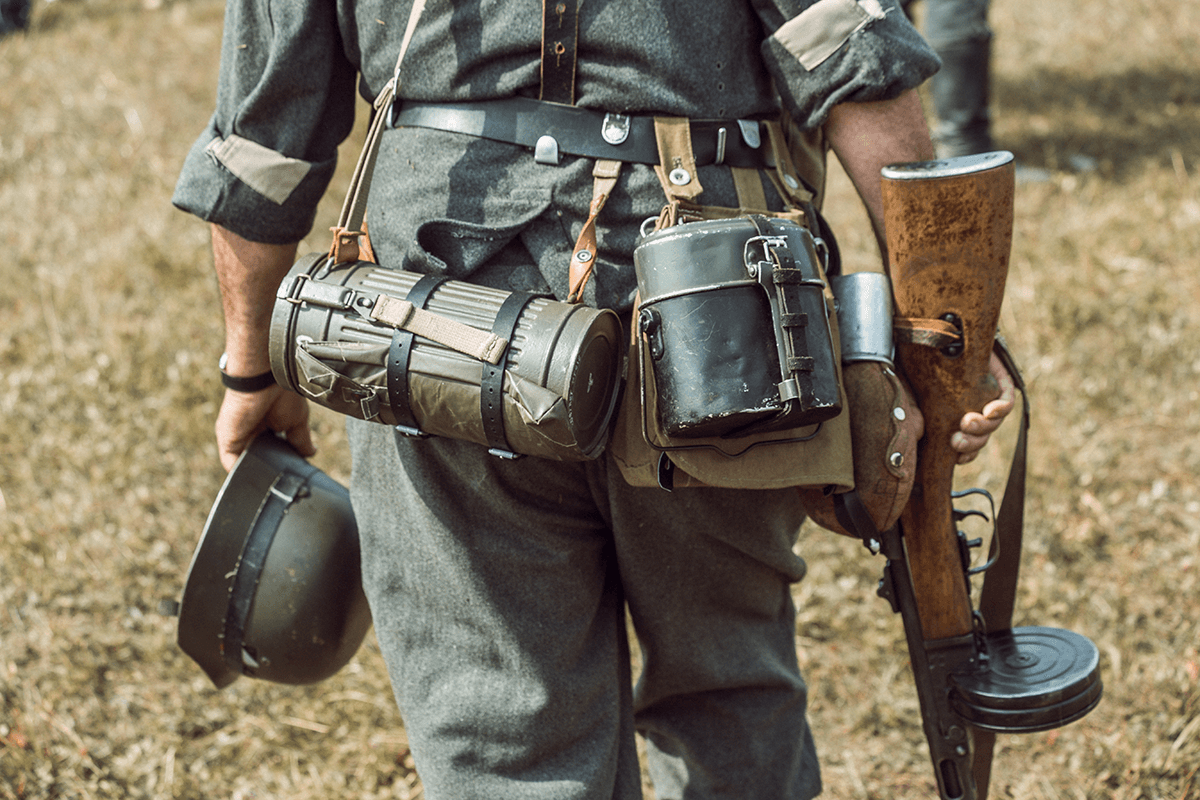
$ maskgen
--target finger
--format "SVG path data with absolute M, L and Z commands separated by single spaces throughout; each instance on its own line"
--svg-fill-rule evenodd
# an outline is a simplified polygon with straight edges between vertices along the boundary
M 982 412 L 984 416 L 990 419 L 1002 419 L 1012 411 L 1016 402 L 1016 391 L 1015 382 L 999 357 L 993 352 L 990 357 L 989 364 L 989 372 L 999 385 L 1001 392 L 999 397 L 985 405 Z
M 951 447 L 961 455 L 969 454 L 977 452 L 985 446 L 989 439 L 990 434 L 975 435 L 960 431 L 953 434 L 951 438 Z
M 987 403 L 982 410 L 982 416 L 990 420 L 994 420 L 998 423 L 1010 414 L 1015 407 L 1015 397 L 1011 396 L 1005 398 L 1002 394 L 1002 397 Z
M 990 418 L 978 412 L 967 412 L 963 417 L 960 423 L 960 430 L 964 433 L 974 435 L 988 435 L 996 431 L 1001 425 L 1004 420 L 1003 416 Z
M 246 445 L 235 442 L 223 443 L 219 443 L 219 458 L 223 468 L 228 472 L 232 469 L 241 453 L 244 451 Z
M 230 471 L 240 456 L 261 431 L 266 429 L 266 425 L 261 425 L 258 429 L 254 430 L 247 436 L 236 437 L 225 439 L 218 433 L 219 458 L 225 470 Z
M 310 457 L 316 454 L 316 448 L 312 438 L 311 431 L 307 423 L 293 427 L 287 432 L 286 437 L 290 445 L 302 456 L 306 458 Z

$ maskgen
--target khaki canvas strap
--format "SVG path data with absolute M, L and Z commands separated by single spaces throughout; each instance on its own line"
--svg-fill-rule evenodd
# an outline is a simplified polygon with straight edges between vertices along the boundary
M 567 302 L 577 303 L 582 301 L 584 289 L 593 271 L 597 254 L 596 220 L 617 182 L 622 164 L 620 161 L 601 159 L 596 161 L 593 170 L 594 183 L 592 200 L 589 207 L 589 215 L 573 248 L 569 272 L 569 290 Z
M 476 328 L 438 315 L 417 307 L 411 302 L 381 294 L 370 312 L 370 318 L 394 328 L 407 331 L 490 364 L 499 364 L 508 342 L 494 333 Z
M 707 219 L 728 217 L 725 209 L 711 209 L 696 202 L 703 189 L 699 179 L 691 138 L 690 124 L 686 118 L 655 117 L 655 127 L 660 163 L 654 167 L 667 199 L 667 206 L 657 223 L 656 230 L 693 218 Z M 731 167 L 731 174 L 738 200 L 738 213 L 763 213 L 797 219 L 804 226 L 811 222 L 808 217 L 815 195 L 798 175 L 791 157 L 791 151 L 779 121 L 765 121 L 760 123 L 766 132 L 765 141 L 770 150 L 769 168 L 764 171 L 789 209 L 781 214 L 769 211 L 767 198 L 760 173 L 764 170 Z
M 801 207 L 812 203 L 815 197 L 814 193 L 807 188 L 797 173 L 791 155 L 790 149 L 784 135 L 782 127 L 778 121 L 771 120 L 762 123 L 767 132 L 767 140 L 771 149 L 773 163 L 776 169 L 767 171 L 777 190 L 790 204 Z
M 704 191 L 698 176 L 696 160 L 692 146 L 689 119 L 680 117 L 655 117 L 654 122 L 659 155 L 659 164 L 654 168 L 669 201 L 692 201 Z
M 731 172 L 738 201 L 739 208 L 767 210 L 767 201 L 765 191 L 759 174 L 759 170 L 747 168 L 735 168 Z

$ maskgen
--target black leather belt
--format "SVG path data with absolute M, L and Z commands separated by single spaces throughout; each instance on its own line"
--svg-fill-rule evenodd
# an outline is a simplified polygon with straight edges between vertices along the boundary
M 658 165 L 659 157 L 653 117 L 615 114 L 521 97 L 494 100 L 457 103 L 429 103 L 399 101 L 392 108 L 391 127 L 422 127 L 471 135 L 531 148 L 538 163 L 557 164 L 563 155 Z M 693 152 L 698 166 L 717 164 L 756 169 L 773 167 L 769 144 L 758 121 L 745 120 L 696 120 L 690 122 Z

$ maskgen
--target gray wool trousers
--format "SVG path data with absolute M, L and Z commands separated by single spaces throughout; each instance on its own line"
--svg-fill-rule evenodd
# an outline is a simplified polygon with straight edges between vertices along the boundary
M 426 797 L 432 800 L 629 800 L 642 797 L 634 730 L 646 736 L 650 774 L 659 800 L 718 798 L 804 800 L 821 792 L 816 755 L 805 714 L 806 692 L 796 661 L 791 586 L 806 570 L 792 548 L 803 515 L 794 492 L 632 488 L 607 457 L 585 463 L 497 459 L 475 444 L 442 439 L 408 440 L 383 425 L 349 420 L 353 467 L 351 492 L 362 541 L 364 587 Z M 635 685 L 631 672 L 625 610 L 636 632 L 643 660 Z

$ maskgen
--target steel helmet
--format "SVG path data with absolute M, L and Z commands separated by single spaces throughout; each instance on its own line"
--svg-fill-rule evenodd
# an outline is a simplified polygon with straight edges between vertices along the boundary
M 361 585 L 358 535 L 347 489 L 304 460 L 290 445 L 269 431 L 256 438 L 230 471 L 211 510 L 191 563 L 179 607 L 178 642 L 183 651 L 195 660 L 219 689 L 229 685 L 241 674 L 283 684 L 309 684 L 328 678 L 346 664 L 358 649 L 372 621 Z

